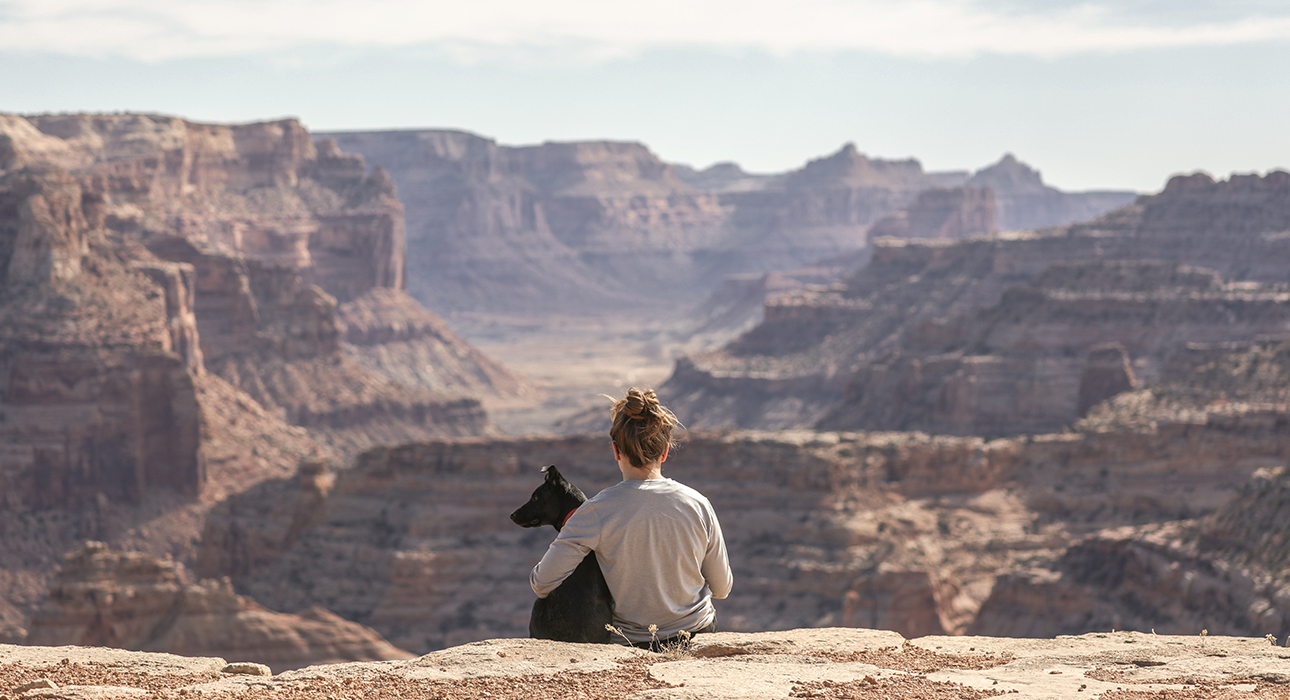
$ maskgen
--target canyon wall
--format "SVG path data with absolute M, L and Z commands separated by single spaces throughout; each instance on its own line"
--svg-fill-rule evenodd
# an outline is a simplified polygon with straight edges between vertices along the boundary
M 1133 203 L 1137 194 L 1127 191 L 1064 192 L 1045 184 L 1040 173 L 1010 154 L 1005 154 L 1000 161 L 973 173 L 965 184 L 977 187 L 989 187 L 994 193 L 994 216 L 998 229 L 1006 231 L 1031 230 L 1065 225 L 1091 220 L 1107 212 Z
M 80 646 L 166 652 L 186 656 L 220 656 L 245 660 L 253 658 L 278 672 L 323 663 L 401 659 L 412 655 L 392 646 L 370 629 L 344 620 L 318 607 L 296 615 L 271 612 L 248 598 L 235 594 L 228 580 L 194 580 L 175 562 L 142 554 L 115 552 L 102 543 L 88 542 L 65 557 L 61 570 L 50 589 L 50 603 L 33 617 L 26 644 L 44 646 Z
M 390 439 L 482 433 L 489 426 L 474 396 L 521 392 L 525 383 L 470 347 L 404 294 L 404 224 L 392 181 L 378 168 L 368 173 L 361 157 L 342 153 L 331 142 L 317 146 L 295 120 L 232 126 L 194 124 L 177 118 L 140 115 L 49 115 L 2 118 L 6 170 L 0 178 L 0 293 L 5 318 L 0 393 L 5 451 L 0 467 L 7 508 L 75 507 L 98 494 L 135 501 L 146 486 L 167 486 L 195 495 L 204 482 L 199 387 L 212 372 L 284 418 L 350 451 Z
M 1191 452 L 1216 466 L 1226 464 L 1246 470 L 1257 467 L 1239 490 L 1223 501 L 1188 507 L 1181 522 L 1105 529 L 1076 541 L 1057 559 L 1004 572 L 969 630 L 985 634 L 1041 636 L 1112 626 L 1118 629 L 1156 629 L 1161 633 L 1200 628 L 1219 634 L 1238 629 L 1243 633 L 1283 635 L 1290 632 L 1290 555 L 1285 516 L 1290 503 L 1286 464 L 1290 457 L 1282 438 L 1290 427 L 1290 343 L 1264 341 L 1241 344 L 1194 345 L 1177 354 L 1163 372 L 1161 382 L 1151 387 L 1122 393 L 1094 408 L 1078 425 L 1086 431 L 1110 432 L 1155 430 L 1173 434 L 1172 446 L 1148 445 L 1172 456 Z M 1192 432 L 1177 429 L 1202 424 L 1233 436 L 1225 454 L 1209 451 L 1197 443 Z M 1168 477 L 1186 491 L 1196 476 L 1173 472 Z M 1067 478 L 1060 480 L 1064 487 L 1075 485 Z
M 920 192 L 945 189 L 956 202 L 928 200 L 912 209 L 912 236 L 954 237 L 1001 228 L 1037 228 L 1090 218 L 1132 201 L 1132 192 L 1064 193 L 1043 184 L 1038 173 L 1010 157 L 977 173 L 926 173 L 916 159 L 888 160 L 868 157 L 849 144 L 796 170 L 768 175 L 749 174 L 728 162 L 701 171 L 664 162 L 640 143 L 580 142 L 511 147 L 466 132 L 427 131 L 318 133 L 387 170 L 399 186 L 409 222 L 409 288 L 414 296 L 436 311 L 593 313 L 607 309 L 685 303 L 711 292 L 725 276 L 784 272 L 830 256 L 863 250 L 872 225 L 914 203 Z
M 1057 570 L 1078 553 L 1081 539 L 1115 527 L 1142 527 L 1204 516 L 1232 500 L 1253 474 L 1283 463 L 1290 453 L 1284 410 L 1269 420 L 1265 410 L 1211 410 L 1164 414 L 1147 424 L 1092 423 L 1087 430 L 993 440 L 912 433 L 742 432 L 691 435 L 669 460 L 667 474 L 707 494 L 722 521 L 735 574 L 731 598 L 717 603 L 723 629 L 740 631 L 840 625 L 893 629 L 907 635 L 958 634 L 988 625 L 982 617 L 1025 571 Z M 335 474 L 269 481 L 230 499 L 209 519 L 199 563 L 202 576 L 230 575 L 238 589 L 275 608 L 292 611 L 318 604 L 379 631 L 397 645 L 417 653 L 477 639 L 524 635 L 531 601 L 526 575 L 554 536 L 554 531 L 519 529 L 505 518 L 540 482 L 540 466 L 553 464 L 591 494 L 618 480 L 602 437 L 574 436 L 564 438 L 458 439 L 376 449 L 363 454 L 352 468 Z M 1164 608 L 1134 619 L 1179 628 L 1195 620 Z
M 867 235 L 870 241 L 878 238 L 923 239 L 944 239 L 957 240 L 973 234 L 986 234 L 996 232 L 994 191 L 989 187 L 964 186 L 956 188 L 937 188 L 922 191 L 914 202 L 897 212 L 881 219 L 870 228 Z
M 410 131 L 321 134 L 387 168 L 399 186 L 409 219 L 410 292 L 434 310 L 507 311 L 530 309 L 568 313 L 685 302 L 714 288 L 724 275 L 788 269 L 837 253 L 864 248 L 866 231 L 875 220 L 913 201 L 918 192 L 937 185 L 915 160 L 889 161 L 868 158 L 849 144 L 837 153 L 779 177 L 746 179 L 746 187 L 731 186 L 730 179 L 688 177 L 639 144 L 612 142 L 545 143 L 537 146 L 509 147 L 463 132 Z
M 681 359 L 662 391 L 682 420 L 693 427 L 912 429 L 974 434 L 1005 434 L 1056 429 L 1080 416 L 1079 389 L 1091 349 L 1113 341 L 1125 347 L 1137 382 L 1153 383 L 1170 354 L 1193 342 L 1243 341 L 1290 334 L 1284 297 L 1290 278 L 1290 173 L 1276 172 L 1263 176 L 1235 176 L 1219 183 L 1203 175 L 1173 178 L 1163 192 L 1088 223 L 1038 232 L 998 234 L 955 242 L 882 240 L 876 244 L 869 266 L 829 288 L 807 288 L 767 302 L 764 321 L 721 350 Z
M 290 472 L 309 454 L 337 460 L 378 443 L 492 432 L 478 396 L 516 396 L 528 384 L 467 344 L 405 292 L 403 211 L 389 176 L 327 142 L 316 145 L 296 120 L 242 125 L 205 125 L 163 115 L 0 115 L 0 534 L 0 625 L 8 637 L 21 638 L 24 621 L 40 604 L 62 553 L 84 538 L 155 554 L 191 558 L 206 509 L 228 495 Z

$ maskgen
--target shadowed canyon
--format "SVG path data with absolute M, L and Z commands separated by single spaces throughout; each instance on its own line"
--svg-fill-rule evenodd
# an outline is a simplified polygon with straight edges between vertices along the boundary
M 736 590 L 717 606 L 723 629 L 735 633 L 854 626 L 921 635 L 1048 636 L 1119 630 L 1287 637 L 1290 623 L 1290 174 L 1173 176 L 1159 193 L 1060 192 L 1012 155 L 974 172 L 926 172 L 918 161 L 869 158 L 851 144 L 786 173 L 754 174 L 726 162 L 702 170 L 666 162 L 639 143 L 589 142 L 512 146 L 454 130 L 312 133 L 293 120 L 229 126 L 131 114 L 0 116 L 0 643 L 101 645 L 211 657 L 251 648 L 277 670 L 329 661 L 399 659 L 484 639 L 525 636 L 532 595 L 526 578 L 552 533 L 518 529 L 507 518 L 552 463 L 590 494 L 613 483 L 604 394 L 651 383 L 689 429 L 666 472 L 709 496 L 726 530 Z

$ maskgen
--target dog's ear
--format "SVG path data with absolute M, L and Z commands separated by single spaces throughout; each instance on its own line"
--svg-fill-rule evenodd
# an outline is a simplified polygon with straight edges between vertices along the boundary
M 552 482 L 562 480 L 563 477 L 554 465 L 543 466 L 542 471 L 545 476 L 545 481 Z

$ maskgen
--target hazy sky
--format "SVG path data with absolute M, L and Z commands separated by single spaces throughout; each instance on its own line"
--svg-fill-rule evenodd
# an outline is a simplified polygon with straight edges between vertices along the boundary
M 1083 2 L 1060 0 L 695 0 L 658 2 L 473 0 L 448 3 L 379 0 L 0 0 L 0 112 L 151 111 L 222 123 L 297 115 L 313 130 L 433 127 L 465 129 L 510 144 L 601 138 L 643 141 L 664 159 L 700 166 L 731 159 L 754 171 L 787 170 L 853 141 L 861 151 L 880 157 L 917 157 L 930 169 L 974 169 L 1009 151 L 1043 171 L 1048 182 L 1067 189 L 1112 188 L 1158 190 L 1171 173 L 1201 169 L 1220 175 L 1290 167 L 1290 0 L 1127 0 Z

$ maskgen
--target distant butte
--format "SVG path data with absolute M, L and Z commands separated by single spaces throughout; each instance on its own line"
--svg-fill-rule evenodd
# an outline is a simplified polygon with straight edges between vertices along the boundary
M 962 199 L 969 184 L 969 218 L 949 226 L 915 218 L 912 236 L 929 234 L 949 237 L 1021 226 L 1051 226 L 1088 218 L 1132 201 L 1133 193 L 1062 193 L 1041 183 L 1039 174 L 1011 157 L 970 177 L 968 173 L 927 173 L 916 159 L 888 160 L 867 157 L 852 144 L 790 172 L 764 175 L 746 173 L 734 163 L 721 163 L 704 170 L 666 163 L 642 144 L 626 142 L 546 143 L 534 146 L 503 146 L 490 139 L 454 130 L 318 133 L 386 168 L 398 186 L 408 216 L 409 291 L 430 308 L 443 313 L 458 311 L 501 313 L 537 311 L 567 315 L 595 314 L 610 309 L 652 310 L 687 305 L 715 290 L 726 276 L 793 270 L 828 257 L 865 251 L 871 226 L 910 205 L 937 217 L 946 203 L 914 205 L 921 193 L 946 188 L 946 197 Z

